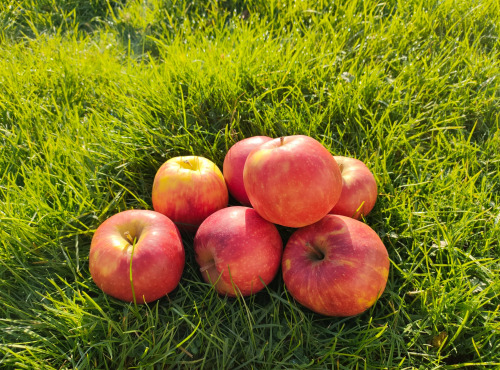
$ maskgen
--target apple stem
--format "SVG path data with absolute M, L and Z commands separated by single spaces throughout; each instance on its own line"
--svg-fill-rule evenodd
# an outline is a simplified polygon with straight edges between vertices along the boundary
M 128 241 L 132 244 L 136 243 L 135 242 L 134 238 L 132 238 L 131 233 L 129 231 L 125 231 L 124 234 Z
M 280 145 L 283 145 L 284 143 L 284 137 L 280 137 Z
M 343 171 L 344 165 L 341 163 L 340 165 L 339 163 L 339 167 L 341 174 Z
M 211 268 L 215 266 L 215 261 L 212 261 L 212 262 L 208 264 L 203 266 L 200 268 L 200 272 L 202 273 Z
M 306 242 L 305 245 L 308 249 L 314 253 L 320 260 L 324 258 L 324 254 L 311 244 L 312 243 Z

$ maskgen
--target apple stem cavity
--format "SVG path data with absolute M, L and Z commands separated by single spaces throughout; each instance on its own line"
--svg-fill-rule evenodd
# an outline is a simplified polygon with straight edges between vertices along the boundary
M 314 256 L 317 257 L 318 260 L 323 260 L 325 256 L 324 255 L 321 251 L 310 243 L 308 242 L 306 242 L 305 245 L 312 253 L 313 251 Z
M 189 169 L 193 170 L 197 170 L 195 169 L 200 167 L 199 165 L 199 161 L 197 157 L 195 160 L 196 160 L 196 166 L 197 164 L 196 168 L 193 165 L 189 160 L 183 160 L 183 163 L 189 166 Z M 188 167 L 183 167 L 186 168 Z

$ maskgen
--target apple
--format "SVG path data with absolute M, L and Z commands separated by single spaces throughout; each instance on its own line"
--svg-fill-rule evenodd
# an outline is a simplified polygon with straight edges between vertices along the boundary
M 256 136 L 244 139 L 236 143 L 230 148 L 225 157 L 223 164 L 223 174 L 229 191 L 236 200 L 243 205 L 249 206 L 251 204 L 245 189 L 243 181 L 243 171 L 245 162 L 250 152 L 265 142 L 272 140 L 270 137 L 264 136 Z
M 92 278 L 98 287 L 107 294 L 121 300 L 129 302 L 146 303 L 159 299 L 167 294 L 177 287 L 183 271 L 185 262 L 185 253 L 179 231 L 173 222 L 167 217 L 157 212 L 146 210 L 128 210 L 115 214 L 106 220 L 98 227 L 93 236 L 90 249 L 89 262 L 89 267 Z
M 239 295 L 244 296 L 249 296 L 261 290 L 275 278 L 280 265 L 283 247 L 282 239 L 275 225 L 265 220 L 252 208 L 240 206 L 235 206 L 220 210 L 211 215 L 201 224 L 194 238 L 194 248 L 196 261 L 200 267 L 200 271 L 204 280 L 212 285 L 219 294 L 234 297 Z
M 342 182 L 340 170 L 334 158 L 322 144 L 313 138 L 302 135 L 294 135 L 271 140 L 259 146 L 250 153 L 245 163 L 243 174 L 244 185 L 252 206 L 264 219 L 276 224 L 296 228 L 306 226 L 318 221 L 329 213 L 340 197 Z
M 377 197 L 377 184 L 374 176 L 367 166 L 361 161 L 357 159 L 341 156 L 333 156 L 338 164 L 342 175 L 342 189 L 340 197 L 338 201 L 329 213 L 342 215 L 358 219 L 368 215 L 375 205 Z
M 228 192 L 223 175 L 215 163 L 206 158 L 199 156 L 182 156 L 172 158 L 165 162 L 158 170 L 154 179 L 152 193 L 152 201 L 154 210 L 167 216 L 182 230 L 194 232 L 201 223 L 212 213 L 227 206 L 228 202 Z
M 389 270 L 389 258 L 386 248 L 374 230 L 362 222 L 348 217 L 329 214 L 318 222 L 295 231 L 288 240 L 283 254 L 282 265 L 282 272 L 285 285 L 288 291 L 294 299 L 304 306 L 317 313 L 328 316 L 338 316 L 343 317 L 357 315 L 363 312 L 373 305 L 383 292 L 387 282 Z

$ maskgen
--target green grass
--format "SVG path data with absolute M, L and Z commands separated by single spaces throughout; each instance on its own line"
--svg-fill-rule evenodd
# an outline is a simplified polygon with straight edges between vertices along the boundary
M 500 4 L 496 1 L 304 1 L 183 1 L 175 0 L 121 1 L 6 0 L 0 3 L 0 368 L 88 369 L 151 368 L 261 369 L 266 368 L 500 368 Z M 280 276 L 263 292 L 244 300 L 220 297 L 202 281 L 194 260 L 191 235 L 184 234 L 187 264 L 179 288 L 153 304 L 139 306 L 123 303 L 103 294 L 92 281 L 88 269 L 88 253 L 93 232 L 102 221 L 117 212 L 133 208 L 151 209 L 151 190 L 154 173 L 166 159 L 181 154 L 203 155 L 221 166 L 227 149 L 237 140 L 254 135 L 280 136 L 305 133 L 321 141 L 333 154 L 354 156 L 366 162 L 376 176 L 380 194 L 375 209 L 365 220 L 381 237 L 392 259 L 388 285 L 378 302 L 361 316 L 340 319 L 318 316 L 299 305 L 288 295 Z M 293 230 L 281 229 L 285 242 Z

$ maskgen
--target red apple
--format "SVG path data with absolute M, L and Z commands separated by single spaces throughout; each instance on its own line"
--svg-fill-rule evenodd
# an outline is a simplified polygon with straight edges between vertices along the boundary
M 282 268 L 284 282 L 289 293 L 301 304 L 319 314 L 330 316 L 351 316 L 360 314 L 372 306 L 384 291 L 388 277 L 389 267 L 389 260 L 387 250 L 375 231 L 365 224 L 359 221 L 348 217 L 329 214 L 316 223 L 295 231 L 290 238 L 283 253 Z
M 262 289 L 274 279 L 280 266 L 283 246 L 281 237 L 275 225 L 265 220 L 252 208 L 238 206 L 223 209 L 216 212 L 207 218 L 198 229 L 194 239 L 194 246 L 195 256 L 204 280 L 212 285 L 219 294 L 233 297 L 238 295 L 247 296 L 254 294 Z
M 318 221 L 330 211 L 339 199 L 342 185 L 341 173 L 336 161 L 326 148 L 318 141 L 308 136 L 296 135 L 271 140 L 261 145 L 250 153 L 245 163 L 243 175 L 245 188 L 252 206 L 262 217 L 271 222 L 288 227 L 302 227 Z
M 329 213 L 347 216 L 357 219 L 368 215 L 375 205 L 377 197 L 377 184 L 374 176 L 367 166 L 360 160 L 352 158 L 340 156 L 333 156 L 338 164 L 342 175 L 342 189 L 340 198 L 333 208 Z
M 89 259 L 89 267 L 91 275 L 96 285 L 106 293 L 123 301 L 132 302 L 143 303 L 157 300 L 173 290 L 179 283 L 185 263 L 185 253 L 179 232 L 174 223 L 167 217 L 157 212 L 145 210 L 129 210 L 115 214 L 102 223 L 96 230 L 91 243 Z
M 154 210 L 163 214 L 170 218 L 180 229 L 188 231 L 196 231 L 197 227 L 212 213 L 227 206 L 228 200 L 228 193 L 224 178 L 220 170 L 212 161 L 200 156 L 186 156 L 171 158 L 163 164 L 157 172 L 153 183 L 152 200 Z
M 254 137 L 246 138 L 236 143 L 230 148 L 225 157 L 223 165 L 223 174 L 229 191 L 237 201 L 244 205 L 248 206 L 251 204 L 245 189 L 243 181 L 243 171 L 245 162 L 250 152 L 265 142 L 272 140 L 270 137 L 264 136 L 256 136 Z

